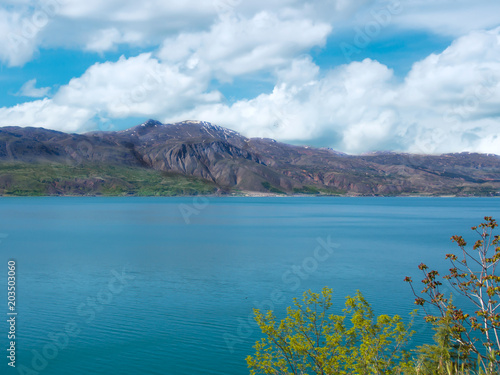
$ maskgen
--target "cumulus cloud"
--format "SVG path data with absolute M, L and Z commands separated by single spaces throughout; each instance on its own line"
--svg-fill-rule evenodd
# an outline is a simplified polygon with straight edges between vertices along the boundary
M 198 70 L 196 75 L 188 76 L 179 71 L 178 67 L 162 64 L 149 53 L 130 58 L 121 57 L 117 62 L 97 63 L 90 67 L 81 77 L 72 79 L 68 84 L 59 88 L 53 98 L 24 103 L 10 108 L 0 108 L 1 125 L 37 126 L 66 131 L 82 131 L 91 129 L 96 125 L 93 118 L 124 118 L 132 116 L 145 116 L 152 117 L 175 112 L 180 108 L 188 109 L 207 104 L 220 102 L 222 95 L 217 91 L 208 91 L 209 76 Z
M 0 9 L 0 32 L 8 37 L 0 40 L 0 61 L 10 66 L 21 66 L 32 59 L 40 48 L 77 48 L 100 53 L 114 49 L 120 44 L 154 48 L 160 45 L 164 39 L 186 32 L 207 31 L 220 19 L 231 17 L 239 17 L 250 19 L 256 14 L 262 11 L 273 13 L 290 13 L 292 9 L 301 8 L 296 0 L 276 0 L 271 2 L 262 0 L 247 2 L 236 0 L 215 0 L 211 1 L 187 0 L 164 1 L 160 0 L 147 0 L 139 2 L 130 0 L 87 1 L 73 0 L 47 0 L 43 1 L 23 0 L 17 2 L 9 1 L 8 7 Z
M 201 65 L 214 72 L 215 77 L 223 80 L 240 75 L 285 65 L 293 57 L 315 46 L 321 46 L 325 44 L 326 38 L 331 31 L 331 26 L 325 23 L 316 23 L 306 19 L 281 19 L 274 14 L 266 12 L 260 12 L 250 19 L 227 17 L 215 24 L 208 32 L 192 33 L 182 33 L 176 37 L 167 39 L 164 43 L 158 54 L 162 60 L 172 64 L 184 64 L 188 68 L 193 69 Z
M 232 0 L 177 0 L 173 1 L 147 0 L 139 2 L 130 0 L 85 1 L 77 0 L 24 0 L 16 1 L 8 0 L 0 11 L 0 31 L 5 37 L 0 40 L 0 61 L 10 66 L 21 66 L 32 59 L 40 48 L 75 48 L 101 53 L 115 49 L 120 45 L 147 48 L 157 48 L 165 39 L 174 40 L 181 34 L 188 36 L 192 33 L 203 32 L 210 38 L 224 31 L 223 26 L 232 27 L 227 23 L 219 23 L 219 30 L 213 26 L 220 20 L 231 18 L 240 18 L 248 21 L 247 26 L 256 27 L 255 22 L 259 22 L 258 13 L 273 15 L 261 21 L 272 22 L 274 17 L 284 20 L 305 20 L 319 27 L 324 24 L 337 29 L 363 27 L 371 17 L 368 10 L 384 8 L 393 3 L 401 3 L 403 12 L 390 23 L 401 29 L 426 30 L 444 35 L 459 36 L 470 31 L 499 26 L 497 15 L 500 11 L 500 3 L 496 0 L 484 0 L 473 2 L 469 0 L 417 0 L 410 2 L 395 0 L 314 0 L 305 2 L 294 0 L 256 0 L 252 1 Z M 253 62 L 260 52 L 266 56 L 273 51 L 254 50 L 255 56 L 249 56 Z M 293 35 L 300 39 L 311 37 L 307 34 L 303 35 L 295 29 Z M 273 31 L 272 25 L 268 25 L 267 30 Z M 322 28 L 309 31 L 322 32 Z M 294 26 L 302 26 L 297 21 Z M 274 31 L 279 33 L 286 28 Z
M 81 131 L 92 127 L 95 116 L 111 119 L 132 116 L 156 117 L 163 121 L 194 119 L 210 121 L 235 129 L 248 136 L 270 137 L 289 142 L 305 142 L 353 153 L 387 149 L 427 153 L 469 150 L 487 152 L 498 152 L 500 105 L 500 28 L 494 30 L 473 32 L 458 39 L 440 54 L 433 54 L 415 64 L 404 80 L 398 80 L 387 66 L 370 59 L 341 66 L 328 71 L 321 71 L 309 56 L 294 59 L 275 69 L 276 84 L 272 92 L 263 94 L 251 99 L 240 100 L 230 105 L 224 102 L 219 91 L 209 89 L 214 72 L 207 64 L 200 64 L 190 70 L 180 64 L 185 58 L 162 61 L 147 53 L 131 58 L 122 57 L 118 61 L 95 64 L 80 77 L 61 87 L 52 98 L 0 109 L 3 125 L 32 125 L 64 130 Z M 199 52 L 200 60 L 207 58 Z
M 0 35 L 3 35 L 0 39 L 0 62 L 4 62 L 9 66 L 19 66 L 32 59 L 37 50 L 38 40 L 38 35 L 41 28 L 34 25 L 25 17 L 23 10 L 8 11 L 0 8 Z
M 398 115 L 392 108 L 397 92 L 392 84 L 393 72 L 382 64 L 368 59 L 362 62 L 356 62 L 335 69 L 322 78 L 317 67 L 309 58 L 293 61 L 288 70 L 280 70 L 281 81 L 270 94 L 263 94 L 251 100 L 243 100 L 230 105 L 202 106 L 186 113 L 182 113 L 165 120 L 179 120 L 184 117 L 191 118 L 195 116 L 223 125 L 234 128 L 249 136 L 270 137 L 285 141 L 297 141 L 306 139 L 311 143 L 324 144 L 324 138 L 337 139 L 337 143 L 328 145 L 342 150 L 353 152 L 363 151 L 372 147 L 377 148 L 392 138 L 391 129 Z
M 36 88 L 36 84 L 37 80 L 33 79 L 28 81 L 24 84 L 16 95 L 19 96 L 23 96 L 35 98 L 38 98 L 47 96 L 51 88 L 49 87 Z
M 321 75 L 317 66 L 309 59 L 296 60 L 286 69 L 280 71 L 278 83 L 271 94 L 263 94 L 251 100 L 243 100 L 230 105 L 222 104 L 198 107 L 193 110 L 164 118 L 167 120 L 177 120 L 196 117 L 234 128 L 250 136 L 263 136 L 294 142 L 307 140 L 313 144 L 324 146 L 327 139 L 331 147 L 353 153 L 387 149 L 428 153 L 469 150 L 474 151 L 498 153 L 500 109 L 500 28 L 488 31 L 476 31 L 458 39 L 441 54 L 433 54 L 421 61 L 416 63 L 403 81 L 399 81 L 387 67 L 370 59 L 345 65 Z
M 125 43 L 130 44 L 139 43 L 141 36 L 139 33 L 130 33 L 123 34 L 115 28 L 106 28 L 98 31 L 90 38 L 85 46 L 85 50 L 92 51 L 100 53 L 114 49 L 118 46 L 116 45 Z
M 331 69 L 320 69 L 308 54 L 312 47 L 322 47 L 331 33 L 342 23 L 340 15 L 356 12 L 361 4 L 370 3 L 384 7 L 387 1 L 371 1 L 319 0 L 305 3 L 292 0 L 242 2 L 231 0 L 198 3 L 194 0 L 164 2 L 149 0 L 138 7 L 136 2 L 112 0 L 108 2 L 97 1 L 49 0 L 56 2 L 46 22 L 40 21 L 31 38 L 18 45 L 17 51 L 0 49 L 0 59 L 12 65 L 19 65 L 30 59 L 40 45 L 51 46 L 72 43 L 89 51 L 102 53 L 123 44 L 141 46 L 154 44 L 153 52 L 92 65 L 84 74 L 61 86 L 52 97 L 0 109 L 2 125 L 40 126 L 67 131 L 82 131 L 91 129 L 98 125 L 96 118 L 110 120 L 131 117 L 152 117 L 164 121 L 195 119 L 210 121 L 239 131 L 248 136 L 266 136 L 285 141 L 307 143 L 353 153 L 385 149 L 430 153 L 467 150 L 498 153 L 500 134 L 498 126 L 500 102 L 500 29 L 476 30 L 458 38 L 444 51 L 416 62 L 405 78 L 396 77 L 390 68 L 370 58 Z M 213 88 L 213 81 L 226 82 L 242 77 L 253 77 L 265 73 L 274 80 L 274 88 L 253 98 L 243 99 L 228 105 L 221 93 Z M 440 0 L 432 4 L 419 0 L 405 6 L 394 21 L 402 28 L 429 28 L 430 23 L 424 20 L 414 23 L 401 21 L 410 9 L 420 15 L 445 4 L 451 0 Z M 8 12 L 0 10 L 0 19 L 22 34 L 24 20 L 35 14 L 30 0 L 25 0 Z M 27 82 L 20 91 L 35 97 L 47 95 L 46 88 L 37 88 L 33 80 Z M 452 21 L 442 21 L 436 32 L 454 34 Z M 459 0 L 456 11 L 465 13 L 471 9 Z M 327 4 L 338 13 L 326 14 Z M 75 31 L 69 37 L 67 31 L 70 24 Z M 362 13 L 354 22 L 363 22 Z M 82 24 L 89 26 L 82 32 Z
M 95 125 L 90 122 L 93 116 L 92 110 L 83 107 L 62 105 L 55 103 L 52 99 L 44 98 L 46 99 L 29 102 L 6 108 L 0 108 L 0 116 L 2 119 L 2 125 L 21 126 L 29 126 L 40 127 L 69 132 L 80 132 L 91 128 Z
M 117 44 L 123 43 L 135 46 L 158 46 L 166 36 L 176 33 L 181 29 L 196 25 L 200 28 L 207 28 L 212 22 L 217 13 L 212 3 L 193 0 L 175 1 L 147 0 L 142 2 L 119 0 L 100 1 L 60 0 L 48 0 L 42 1 L 25 0 L 10 3 L 8 7 L 0 9 L 0 31 L 5 37 L 0 40 L 0 60 L 10 66 L 21 66 L 32 59 L 41 47 L 55 48 L 60 47 L 80 48 L 96 52 L 103 52 L 115 48 Z
M 95 111 L 105 113 L 114 118 L 173 112 L 181 108 L 188 108 L 219 101 L 222 96 L 216 91 L 207 91 L 209 80 L 202 72 L 198 71 L 196 75 L 187 75 L 179 71 L 178 67 L 162 64 L 149 53 L 145 53 L 136 57 L 128 58 L 122 57 L 116 62 L 99 63 L 92 66 L 80 77 L 71 80 L 68 85 L 62 86 L 54 97 L 55 103 L 71 106 L 81 106 L 85 108 L 91 108 Z

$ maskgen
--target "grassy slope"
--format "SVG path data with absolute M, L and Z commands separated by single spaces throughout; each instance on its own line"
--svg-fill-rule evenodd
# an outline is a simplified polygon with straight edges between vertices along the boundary
M 216 186 L 204 180 L 175 174 L 170 174 L 148 169 L 116 166 L 90 165 L 82 165 L 76 166 L 56 164 L 0 163 L 0 195 L 23 196 L 68 195 L 93 195 L 116 196 L 126 195 L 149 196 L 164 196 L 210 194 L 217 190 Z

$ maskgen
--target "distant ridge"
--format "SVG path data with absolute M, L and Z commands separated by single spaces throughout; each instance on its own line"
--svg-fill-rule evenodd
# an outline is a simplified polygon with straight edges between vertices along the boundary
M 164 195 L 208 193 L 228 194 L 237 193 L 356 195 L 372 196 L 419 195 L 491 196 L 500 195 L 500 159 L 499 155 L 468 153 L 433 155 L 418 155 L 390 152 L 376 152 L 357 156 L 349 155 L 327 148 L 318 148 L 290 145 L 265 138 L 247 138 L 232 130 L 202 121 L 187 121 L 171 124 L 164 124 L 154 119 L 126 130 L 80 134 L 71 134 L 34 127 L 0 127 L 0 195 L 30 194 L 30 188 L 23 185 L 36 186 L 40 195 L 138 194 L 141 190 L 145 195 Z M 162 189 L 173 177 L 190 179 L 185 191 Z M 53 174 L 41 178 L 35 167 L 64 167 L 64 177 Z M 18 170 L 30 167 L 34 172 L 21 174 Z M 151 185 L 150 179 L 161 175 L 163 179 Z M 146 194 L 142 185 L 147 184 L 140 178 L 146 178 L 149 187 Z M 110 175 L 117 167 L 121 171 L 119 175 Z M 136 177 L 142 173 L 150 177 Z

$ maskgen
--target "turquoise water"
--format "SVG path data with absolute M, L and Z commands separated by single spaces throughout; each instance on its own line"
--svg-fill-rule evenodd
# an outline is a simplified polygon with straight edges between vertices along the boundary
M 403 280 L 406 275 L 419 279 L 416 266 L 421 262 L 445 269 L 444 254 L 456 249 L 449 239 L 453 234 L 463 234 L 472 240 L 470 228 L 487 215 L 500 218 L 500 199 L 413 198 L 0 198 L 0 285 L 6 285 L 8 259 L 17 261 L 17 364 L 40 374 L 60 375 L 79 374 L 247 374 L 245 359 L 260 334 L 250 318 L 253 307 L 272 307 L 281 315 L 292 299 L 308 289 L 319 290 L 326 285 L 334 289 L 338 311 L 345 296 L 360 289 L 378 313 L 407 315 L 414 307 L 412 294 Z M 415 344 L 428 340 L 430 334 L 422 323 L 417 322 Z M 0 342 L 3 351 L 8 348 L 6 319 L 2 319 Z M 6 357 L 0 364 L 0 374 L 19 373 L 8 367 Z M 7 297 L 4 291 L 1 303 L 6 315 Z

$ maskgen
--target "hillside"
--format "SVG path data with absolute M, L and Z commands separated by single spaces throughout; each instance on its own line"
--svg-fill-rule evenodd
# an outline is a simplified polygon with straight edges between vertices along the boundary
M 500 157 L 496 155 L 473 154 L 415 155 L 384 152 L 358 156 L 348 155 L 331 150 L 289 145 L 269 139 L 247 138 L 236 132 L 205 122 L 189 121 L 173 124 L 164 124 L 151 120 L 125 131 L 70 134 L 40 128 L 0 127 L 0 195 L 169 195 L 222 194 L 248 192 L 287 194 L 409 195 L 432 195 L 485 196 L 500 195 Z

